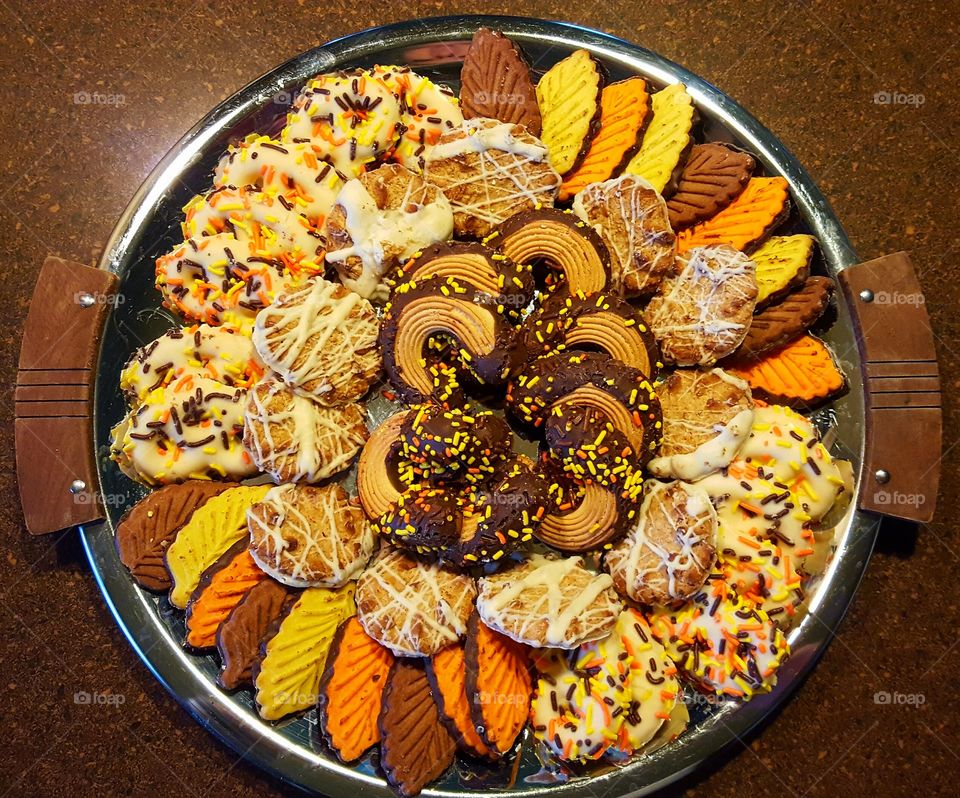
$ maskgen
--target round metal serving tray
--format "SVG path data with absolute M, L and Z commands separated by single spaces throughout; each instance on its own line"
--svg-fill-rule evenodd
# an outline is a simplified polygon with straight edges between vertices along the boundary
M 474 29 L 482 25 L 502 30 L 523 47 L 535 71 L 540 73 L 576 48 L 587 48 L 605 65 L 612 81 L 639 74 L 658 87 L 678 81 L 687 85 L 701 114 L 704 140 L 729 140 L 756 154 L 766 173 L 783 175 L 789 183 L 795 207 L 786 231 L 813 233 L 821 244 L 815 271 L 832 275 L 855 263 L 855 255 L 838 220 L 803 168 L 773 135 L 729 97 L 681 67 L 626 41 L 573 25 L 514 17 L 466 16 L 412 21 L 353 34 L 301 55 L 275 69 L 229 98 L 198 123 L 158 165 L 120 218 L 99 265 L 118 274 L 123 302 L 113 308 L 104 333 L 96 385 L 94 425 L 100 483 L 109 518 L 80 530 L 91 566 L 112 614 L 135 650 L 165 688 L 202 724 L 241 755 L 284 780 L 310 791 L 333 796 L 392 794 L 377 771 L 375 753 L 352 767 L 342 765 L 316 741 L 314 712 L 273 725 L 258 719 L 248 691 L 230 695 L 214 686 L 218 665 L 213 656 L 195 656 L 182 649 L 183 619 L 165 600 L 137 588 L 120 562 L 113 546 L 113 529 L 123 511 L 144 495 L 106 457 L 110 427 L 122 417 L 125 405 L 118 389 L 119 372 L 132 351 L 170 327 L 172 318 L 159 308 L 159 296 L 153 286 L 154 259 L 178 242 L 182 205 L 209 185 L 212 169 L 228 142 L 254 131 L 275 130 L 296 90 L 312 75 L 333 69 L 391 63 L 404 64 L 457 89 L 463 55 Z M 849 509 L 837 525 L 835 553 L 808 598 L 807 610 L 788 634 L 794 652 L 781 671 L 776 690 L 742 705 L 692 703 L 690 728 L 670 744 L 625 766 L 589 771 L 589 788 L 594 794 L 643 795 L 684 776 L 735 739 L 741 739 L 790 695 L 824 650 L 850 602 L 871 554 L 878 521 Z M 864 404 L 857 350 L 847 308 L 839 295 L 836 321 L 824 336 L 839 355 L 851 383 L 847 394 L 816 415 L 819 426 L 833 441 L 833 453 L 852 460 L 857 474 L 864 446 Z M 551 785 L 530 777 L 541 769 L 529 738 L 521 745 L 519 767 L 458 764 L 424 795 L 460 795 L 477 791 L 489 796 L 578 794 L 588 786 L 581 778 Z

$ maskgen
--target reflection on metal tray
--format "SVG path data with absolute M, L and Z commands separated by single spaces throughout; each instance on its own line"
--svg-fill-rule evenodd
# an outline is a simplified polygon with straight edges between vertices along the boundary
M 127 208 L 106 248 L 101 266 L 118 273 L 127 302 L 114 307 L 104 335 L 95 395 L 95 429 L 102 492 L 109 497 L 107 522 L 82 529 L 84 544 L 108 605 L 136 651 L 159 680 L 198 721 L 249 760 L 303 789 L 334 796 L 392 794 L 377 774 L 376 753 L 350 768 L 341 764 L 317 741 L 313 713 L 272 725 L 258 719 L 248 691 L 231 696 L 215 688 L 216 660 L 187 654 L 181 646 L 184 620 L 165 601 L 137 589 L 119 562 L 113 546 L 113 529 L 124 509 L 143 494 L 106 457 L 109 429 L 124 414 L 123 400 L 117 388 L 120 370 L 130 352 L 168 328 L 174 320 L 161 310 L 153 282 L 153 260 L 179 240 L 180 207 L 208 185 L 215 162 L 228 143 L 253 131 L 276 130 L 292 95 L 312 74 L 332 69 L 388 63 L 408 64 L 435 80 L 457 87 L 462 60 L 472 33 L 480 24 L 500 29 L 521 45 L 538 73 L 576 48 L 587 48 L 605 64 L 612 81 L 640 73 L 658 87 L 680 80 L 688 86 L 702 117 L 703 140 L 727 140 L 756 153 L 767 174 L 782 174 L 789 182 L 795 209 L 786 230 L 812 232 L 822 245 L 814 271 L 833 275 L 855 262 L 854 253 L 836 217 L 802 168 L 771 133 L 719 90 L 681 68 L 635 45 L 572 25 L 511 17 L 450 17 L 409 22 L 359 33 L 300 55 L 246 87 L 207 115 L 161 162 Z M 591 790 L 596 794 L 645 794 L 686 774 L 735 738 L 741 738 L 787 697 L 822 652 L 851 599 L 868 560 L 876 534 L 876 521 L 853 511 L 855 500 L 837 527 L 835 555 L 812 592 L 807 610 L 788 635 L 794 652 L 781 671 L 778 688 L 743 705 L 690 702 L 691 725 L 676 741 L 623 766 L 588 770 Z M 535 777 L 542 768 L 528 735 L 521 743 L 519 767 L 459 763 L 424 795 L 460 795 L 476 791 L 488 795 L 579 795 L 586 786 L 580 776 L 564 782 Z M 852 379 L 849 392 L 818 414 L 818 423 L 837 438 L 832 451 L 859 464 L 864 444 L 862 387 L 857 380 L 859 362 L 847 307 L 841 295 L 837 320 L 825 337 L 844 357 L 842 365 Z M 373 405 L 370 412 L 382 416 L 386 408 Z

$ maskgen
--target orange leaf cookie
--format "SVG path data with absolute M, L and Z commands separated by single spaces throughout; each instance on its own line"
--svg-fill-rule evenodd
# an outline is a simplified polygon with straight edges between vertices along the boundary
M 340 626 L 332 644 L 318 696 L 319 726 L 327 742 L 343 762 L 353 762 L 381 739 L 378 724 L 383 690 L 394 657 L 390 651 L 368 636 L 355 616 Z
M 441 717 L 448 729 L 456 739 L 459 747 L 466 752 L 475 756 L 486 758 L 496 757 L 497 753 L 484 744 L 474 725 L 466 692 L 466 665 L 464 648 L 455 644 L 440 651 L 427 661 L 427 673 L 433 693 L 440 709 Z
M 486 745 L 499 754 L 504 754 L 510 750 L 527 720 L 533 686 L 530 671 L 528 647 L 488 628 L 475 612 L 469 620 L 465 645 L 466 673 L 466 692 L 474 725 Z
M 728 372 L 746 381 L 752 389 L 770 402 L 804 407 L 816 404 L 839 393 L 845 385 L 845 378 L 837 365 L 831 352 L 823 342 L 811 335 L 805 335 L 792 342 L 773 350 L 763 357 L 753 361 L 735 361 L 725 367 Z
M 787 180 L 779 177 L 752 177 L 740 194 L 731 204 L 711 218 L 678 233 L 678 252 L 683 253 L 694 247 L 718 244 L 728 244 L 739 250 L 747 252 L 763 241 L 775 227 L 789 215 L 789 197 Z
M 651 107 L 644 78 L 634 77 L 605 86 L 601 94 L 601 113 L 600 128 L 580 166 L 563 180 L 558 198 L 565 201 L 591 183 L 603 182 L 619 172 L 639 146 L 642 134 L 649 120 Z
M 187 606 L 186 615 L 186 643 L 192 647 L 199 649 L 215 646 L 217 630 L 233 609 L 250 589 L 268 577 L 255 563 L 248 549 L 248 540 L 244 538 L 232 547 L 205 571 Z

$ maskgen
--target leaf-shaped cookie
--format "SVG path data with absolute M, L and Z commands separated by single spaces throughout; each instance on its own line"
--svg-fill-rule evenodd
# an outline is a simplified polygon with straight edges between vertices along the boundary
M 688 227 L 711 217 L 731 203 L 747 185 L 757 163 L 750 154 L 723 143 L 715 142 L 693 146 L 679 179 L 676 191 L 667 203 L 671 225 L 675 231 Z
M 138 584 L 151 591 L 166 591 L 172 586 L 164 562 L 164 556 L 167 548 L 179 529 L 185 524 L 196 509 L 209 499 L 236 485 L 232 483 L 221 483 L 204 480 L 191 480 L 186 482 L 166 486 L 149 494 L 125 514 L 117 526 L 115 544 L 120 558 Z
M 726 371 L 746 381 L 754 392 L 769 402 L 799 407 L 808 407 L 819 403 L 837 394 L 844 388 L 845 380 L 830 351 L 822 341 L 809 334 L 771 351 L 756 361 L 737 361 L 725 366 Z
M 600 128 L 580 166 L 563 180 L 559 194 L 560 201 L 568 199 L 591 183 L 603 182 L 617 173 L 637 150 L 644 130 L 649 120 L 651 107 L 645 80 L 639 77 L 634 77 L 605 86 L 601 94 L 601 107 Z
M 678 252 L 687 252 L 694 247 L 718 244 L 728 244 L 741 251 L 749 252 L 762 242 L 776 226 L 787 218 L 790 206 L 787 180 L 782 177 L 753 177 L 737 198 L 723 210 L 708 220 L 678 233 Z
M 787 236 L 772 236 L 750 255 L 757 267 L 758 297 L 757 306 L 760 308 L 781 298 L 791 290 L 804 282 L 808 276 L 816 241 L 812 235 L 798 234 Z
M 259 655 L 260 643 L 269 632 L 274 622 L 280 618 L 288 601 L 292 602 L 293 590 L 271 579 L 267 579 L 257 584 L 246 593 L 218 629 L 216 637 L 217 648 L 222 662 L 222 668 L 217 680 L 224 689 L 232 690 L 242 686 L 252 686 L 252 669 Z
M 396 659 L 390 671 L 383 695 L 379 725 L 381 736 L 381 764 L 389 782 L 403 796 L 414 796 L 421 792 L 424 786 L 442 774 L 453 761 L 456 749 L 455 741 L 441 721 L 438 707 L 433 697 L 422 660 L 402 657 Z
M 247 535 L 246 511 L 251 506 L 262 499 L 271 485 L 233 487 L 210 499 L 193 513 L 189 521 L 183 526 L 167 549 L 165 560 L 172 584 L 169 596 L 170 604 L 179 609 L 185 609 L 191 595 L 196 588 L 204 571 L 211 565 L 232 545 Z
M 442 718 L 461 749 L 474 756 L 488 758 L 496 756 L 495 752 L 485 745 L 474 725 L 465 688 L 466 671 L 465 654 L 463 647 L 455 644 L 440 651 L 427 661 L 427 674 L 435 697 L 438 703 Z
M 524 125 L 531 134 L 539 137 L 541 130 L 541 117 L 535 89 L 530 76 L 529 68 L 519 48 L 500 32 L 480 27 L 475 33 L 462 65 L 460 100 L 464 118 L 484 117 Z
M 187 645 L 197 649 L 215 646 L 217 630 L 233 609 L 250 589 L 260 582 L 269 578 L 256 564 L 248 549 L 248 539 L 242 538 L 204 572 L 188 604 L 185 619 Z
M 331 645 L 319 693 L 318 707 L 319 727 L 329 745 L 345 763 L 354 761 L 381 739 L 378 724 L 382 695 L 390 668 L 394 660 L 393 654 L 367 635 L 356 617 L 351 617 L 340 626 Z
M 834 287 L 833 281 L 825 277 L 814 276 L 807 279 L 805 283 L 778 303 L 771 305 L 754 316 L 746 336 L 734 355 L 739 357 L 757 358 L 770 350 L 778 347 L 801 335 L 816 322 L 828 307 Z
M 469 621 L 465 645 L 466 671 L 466 691 L 474 724 L 485 744 L 500 755 L 510 750 L 527 720 L 533 686 L 531 677 L 528 647 L 490 629 L 475 612 Z
M 254 670 L 255 699 L 260 716 L 268 720 L 276 720 L 290 714 L 310 708 L 317 703 L 320 683 L 331 642 L 338 627 L 347 618 L 355 613 L 354 593 L 355 584 L 351 583 L 339 589 L 309 588 L 303 591 L 280 622 L 276 633 L 261 646 L 261 656 Z
M 537 85 L 536 92 L 542 120 L 541 140 L 549 152 L 549 162 L 557 172 L 564 175 L 578 167 L 599 127 L 601 106 L 600 100 L 603 77 L 598 63 L 587 50 L 580 49 L 558 62 L 545 73 Z
M 640 148 L 626 166 L 625 172 L 642 176 L 659 192 L 666 195 L 670 193 L 693 141 L 691 133 L 696 120 L 696 111 L 692 99 L 683 84 L 677 83 L 666 87 L 654 94 L 652 100 L 653 116 L 644 134 Z

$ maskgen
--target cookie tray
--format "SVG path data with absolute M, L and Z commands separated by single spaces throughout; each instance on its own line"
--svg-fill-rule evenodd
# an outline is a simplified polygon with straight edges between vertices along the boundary
M 245 758 L 303 790 L 334 796 L 390 795 L 370 756 L 351 768 L 342 765 L 316 742 L 313 713 L 275 725 L 259 720 L 248 694 L 227 695 L 215 687 L 216 662 L 184 652 L 182 622 L 165 601 L 137 588 L 121 565 L 113 546 L 113 529 L 124 510 L 144 495 L 107 458 L 109 429 L 123 414 L 123 400 L 116 388 L 123 363 L 133 350 L 171 325 L 153 289 L 153 262 L 178 236 L 180 206 L 203 187 L 228 140 L 270 129 L 282 116 L 298 87 L 315 73 L 346 67 L 400 62 L 457 88 L 460 66 L 473 30 L 482 25 L 502 30 L 524 48 L 537 74 L 576 48 L 588 48 L 606 67 L 612 81 L 640 73 L 657 87 L 682 80 L 696 100 L 707 140 L 726 140 L 754 152 L 768 175 L 780 174 L 789 182 L 794 208 L 787 232 L 811 232 L 821 243 L 814 271 L 836 277 L 841 287 L 836 321 L 825 335 L 849 378 L 849 391 L 814 415 L 832 451 L 853 461 L 858 476 L 851 503 L 837 523 L 835 554 L 810 594 L 806 612 L 788 634 L 793 652 L 774 691 L 742 705 L 707 703 L 690 704 L 691 726 L 680 738 L 636 761 L 561 783 L 547 780 L 528 740 L 510 768 L 458 765 L 424 795 L 575 795 L 589 788 L 594 794 L 645 795 L 693 771 L 767 718 L 811 669 L 839 624 L 866 567 L 882 515 L 927 522 L 934 512 L 939 474 L 941 414 L 937 362 L 923 297 L 907 255 L 899 252 L 860 265 L 836 216 L 802 167 L 772 134 L 729 97 L 686 70 L 634 44 L 574 25 L 515 17 L 463 16 L 409 21 L 348 36 L 298 56 L 245 87 L 203 118 L 158 165 L 119 219 L 97 270 L 51 256 L 42 268 L 25 328 L 16 389 L 16 450 L 22 503 L 27 529 L 35 535 L 78 525 L 94 573 L 113 616 L 141 659 L 196 720 Z M 909 459 L 902 455 L 903 440 L 911 440 Z M 373 406 L 375 422 L 388 408 Z

